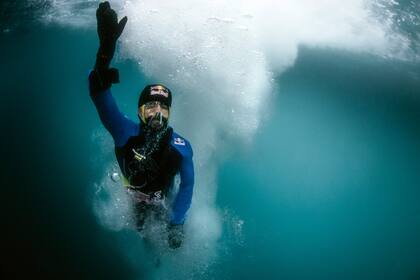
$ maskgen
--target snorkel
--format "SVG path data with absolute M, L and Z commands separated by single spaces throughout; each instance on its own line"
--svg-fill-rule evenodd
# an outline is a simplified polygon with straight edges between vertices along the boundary
M 168 119 L 163 116 L 162 112 L 156 112 L 156 114 L 146 119 L 147 123 L 147 126 L 156 131 L 161 130 L 166 128 L 168 123 Z

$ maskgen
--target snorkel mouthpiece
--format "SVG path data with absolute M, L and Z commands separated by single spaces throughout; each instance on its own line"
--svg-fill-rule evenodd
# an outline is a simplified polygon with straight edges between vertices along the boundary
M 155 130 L 158 130 L 166 126 L 167 121 L 166 118 L 163 117 L 162 112 L 157 112 L 152 118 L 151 116 L 148 122 L 148 126 Z

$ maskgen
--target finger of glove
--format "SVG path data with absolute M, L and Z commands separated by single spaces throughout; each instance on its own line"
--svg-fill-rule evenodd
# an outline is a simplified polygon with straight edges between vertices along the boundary
M 111 31 L 115 34 L 117 30 L 116 29 L 118 25 L 117 16 L 116 12 L 112 9 L 108 9 L 104 12 L 103 17 L 103 21 L 104 27 Z
M 110 6 L 109 2 L 105 1 L 107 2 L 100 3 L 98 8 L 96 12 L 97 22 L 97 28 L 98 34 L 101 40 L 112 37 L 112 34 L 115 33 L 115 26 L 113 29 L 112 25 L 113 11 Z M 115 17 L 115 23 L 116 21 L 116 15 L 114 11 Z
M 110 8 L 110 3 L 107 1 L 105 1 L 101 3 L 100 2 L 99 7 L 100 7 L 107 8 L 105 9 Z
M 116 34 L 118 26 L 117 17 L 117 15 L 115 11 L 111 9 L 107 9 L 102 13 L 98 19 L 98 33 L 101 41 L 104 42 L 112 42 L 116 40 Z
M 100 35 L 103 33 L 103 29 L 104 23 L 103 25 L 104 19 L 104 14 L 107 9 L 109 9 L 109 2 L 108 4 L 108 8 L 106 4 L 108 2 L 103 2 L 105 3 L 100 3 L 98 9 L 96 10 L 97 26 L 98 35 Z
M 120 36 L 122 33 L 128 20 L 127 16 L 126 16 L 122 18 L 118 24 L 117 32 L 116 36 L 118 37 L 116 38 L 120 37 Z
M 111 9 L 110 6 L 109 2 L 107 1 L 100 3 L 99 6 L 96 11 L 96 16 L 99 21 L 102 15 L 103 15 L 106 10 Z

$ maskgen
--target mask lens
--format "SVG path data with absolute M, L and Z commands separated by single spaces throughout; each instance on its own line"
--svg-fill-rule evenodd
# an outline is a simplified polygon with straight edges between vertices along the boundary
M 170 108 L 166 105 L 161 103 L 162 102 L 156 101 L 153 101 L 145 103 L 145 109 L 149 109 L 148 110 L 157 108 L 159 105 L 161 109 L 167 110 Z
M 145 103 L 145 109 L 153 109 L 157 108 L 160 104 L 160 102 L 156 101 L 153 101 Z

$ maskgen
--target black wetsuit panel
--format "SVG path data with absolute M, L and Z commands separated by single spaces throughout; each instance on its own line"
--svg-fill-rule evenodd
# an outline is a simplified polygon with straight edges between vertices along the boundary
M 172 129 L 168 129 L 168 131 L 163 137 L 160 142 L 158 149 L 153 152 L 147 157 L 141 160 L 135 158 L 135 151 L 138 153 L 145 144 L 145 137 L 143 132 L 141 135 L 130 137 L 124 146 L 115 148 L 115 151 L 119 165 L 124 175 L 132 186 L 138 187 L 140 191 L 147 194 L 161 191 L 165 195 L 174 177 L 180 168 L 182 157 L 177 150 L 176 151 L 170 143 L 172 136 Z

